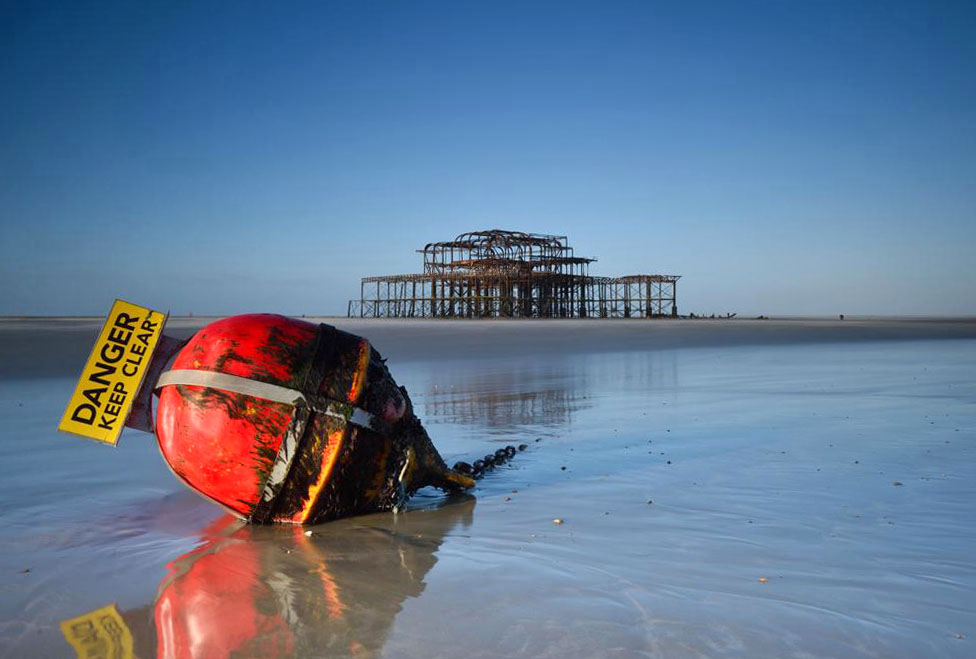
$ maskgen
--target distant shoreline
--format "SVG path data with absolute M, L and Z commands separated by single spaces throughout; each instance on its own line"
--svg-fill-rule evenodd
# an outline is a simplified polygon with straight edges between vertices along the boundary
M 499 359 L 546 355 L 554 357 L 589 354 L 706 348 L 731 349 L 741 346 L 761 347 L 778 345 L 976 339 L 976 317 L 908 318 L 848 317 L 843 321 L 836 318 L 708 319 L 508 319 L 475 320 L 423 319 L 371 319 L 319 316 L 307 316 L 308 322 L 324 322 L 348 332 L 366 337 L 392 363 L 454 359 Z M 99 317 L 66 316 L 62 317 L 0 317 L 0 377 L 25 377 L 76 376 L 89 353 L 103 319 Z M 218 317 L 170 317 L 165 333 L 180 340 Z
M 587 323 L 604 322 L 674 323 L 684 321 L 779 321 L 796 322 L 845 321 L 872 322 L 976 322 L 976 314 L 942 315 L 868 315 L 844 314 L 843 321 L 836 315 L 765 315 L 761 317 L 742 315 L 733 317 L 719 316 L 713 317 L 697 315 L 693 318 L 682 316 L 675 318 L 668 317 L 644 318 L 429 318 L 392 318 L 350 317 L 343 315 L 302 315 L 280 314 L 286 316 L 311 320 L 335 320 L 365 322 L 449 322 L 468 323 L 475 322 L 508 323 L 543 322 L 583 322 Z M 54 321 L 102 321 L 105 316 L 87 315 L 0 315 L 0 322 L 49 320 Z M 239 314 L 220 315 L 170 315 L 168 320 L 193 321 L 212 321 Z

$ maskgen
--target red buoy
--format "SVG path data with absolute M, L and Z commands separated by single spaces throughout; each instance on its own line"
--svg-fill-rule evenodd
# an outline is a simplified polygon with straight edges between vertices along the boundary
M 349 515 L 395 508 L 419 488 L 429 484 L 449 490 L 472 487 L 473 480 L 446 467 L 414 413 L 406 390 L 397 386 L 377 351 L 365 339 L 327 326 L 270 314 L 254 314 L 223 319 L 203 327 L 178 352 L 169 370 L 163 373 L 156 385 L 159 395 L 156 432 L 163 455 L 175 474 L 192 488 L 250 522 L 314 523 Z

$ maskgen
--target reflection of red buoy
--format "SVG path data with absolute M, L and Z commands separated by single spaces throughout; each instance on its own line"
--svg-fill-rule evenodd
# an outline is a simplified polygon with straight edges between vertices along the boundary
M 156 656 L 168 659 L 213 659 L 228 657 L 379 656 L 393 622 L 407 597 L 418 597 L 425 588 L 424 579 L 437 560 L 436 553 L 445 535 L 458 524 L 470 524 L 475 500 L 471 498 L 427 513 L 417 522 L 374 520 L 330 534 L 326 531 L 308 537 L 302 528 L 266 529 L 240 525 L 227 515 L 215 521 L 203 534 L 204 544 L 170 562 L 157 594 L 152 617 L 155 624 Z
M 191 487 L 252 522 L 314 523 L 348 515 L 394 508 L 415 490 L 428 484 L 448 489 L 472 487 L 473 480 L 446 467 L 413 412 L 406 391 L 395 384 L 378 353 L 362 338 L 325 326 L 275 315 L 263 314 L 226 318 L 202 328 L 177 354 L 170 370 L 160 377 L 156 430 L 163 455 L 175 473 Z
M 189 553 L 170 565 L 171 575 L 161 588 L 155 607 L 155 621 L 158 643 L 157 656 L 169 658 L 184 657 L 230 657 L 244 651 L 246 656 L 277 657 L 291 656 L 294 648 L 293 634 L 277 609 L 262 612 L 255 602 L 275 599 L 267 583 L 259 578 L 262 573 L 260 544 L 247 542 L 232 542 L 221 545 L 219 552 L 210 544 Z M 233 578 L 229 578 L 227 566 L 233 566 Z
M 468 495 L 409 517 L 376 516 L 322 528 L 313 534 L 298 526 L 261 527 L 241 524 L 230 515 L 222 515 L 197 534 L 202 544 L 168 562 L 153 600 L 130 610 L 108 605 L 61 622 L 62 632 L 79 657 L 158 657 L 162 659 L 216 659 L 236 657 L 381 657 L 391 629 L 406 599 L 420 596 L 444 538 L 460 525 L 470 526 L 476 501 Z

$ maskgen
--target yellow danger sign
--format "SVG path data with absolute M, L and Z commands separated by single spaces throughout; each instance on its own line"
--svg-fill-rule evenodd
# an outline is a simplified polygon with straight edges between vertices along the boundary
M 66 639 L 76 651 L 79 659 L 132 659 L 134 647 L 132 634 L 113 603 L 112 604 L 75 618 L 62 621 L 60 627 Z
M 161 335 L 166 318 L 165 314 L 117 299 L 113 305 L 57 429 L 114 445 L 117 443 Z

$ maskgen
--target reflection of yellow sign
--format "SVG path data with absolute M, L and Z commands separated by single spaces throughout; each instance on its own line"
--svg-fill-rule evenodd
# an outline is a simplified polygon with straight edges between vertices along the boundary
M 113 604 L 77 617 L 62 621 L 60 626 L 65 638 L 76 650 L 79 659 L 130 659 L 134 657 L 132 635 L 115 606 Z
M 160 338 L 166 317 L 163 313 L 116 300 L 103 327 L 57 429 L 114 445 L 116 444 Z

